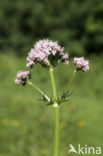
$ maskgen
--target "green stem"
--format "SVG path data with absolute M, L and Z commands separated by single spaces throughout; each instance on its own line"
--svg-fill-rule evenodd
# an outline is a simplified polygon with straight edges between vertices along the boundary
M 57 99 L 57 95 L 55 82 L 53 72 L 53 67 L 50 67 L 50 74 L 52 86 L 53 92 L 53 96 L 55 102 Z
M 55 83 L 53 72 L 53 68 L 54 67 L 50 66 L 50 73 L 51 81 L 52 85 L 53 93 L 54 104 L 53 105 L 55 113 L 55 134 L 54 138 L 55 136 L 54 141 L 54 156 L 58 156 L 59 152 L 58 154 L 59 148 L 59 106 L 57 102 L 57 95 Z
M 49 103 L 50 101 L 50 100 L 46 94 L 39 88 L 31 82 L 29 81 L 26 82 L 33 87 L 42 95 L 48 100 Z
M 59 106 L 57 107 L 55 107 L 55 134 L 54 147 L 54 156 L 58 156 L 59 152 L 58 154 L 59 150 Z
M 65 90 L 67 91 L 71 84 L 76 74 L 77 70 L 74 70 L 71 78 L 69 81 Z

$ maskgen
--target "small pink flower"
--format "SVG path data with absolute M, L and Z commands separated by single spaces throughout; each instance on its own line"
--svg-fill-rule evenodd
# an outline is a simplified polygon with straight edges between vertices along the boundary
M 35 64 L 34 61 L 29 61 L 26 66 L 29 68 L 32 68 L 34 65 Z
M 87 72 L 89 69 L 89 61 L 84 59 L 83 57 L 77 58 L 76 56 L 74 59 L 74 63 L 77 68 L 82 69 L 82 71 Z
M 29 71 L 21 71 L 17 73 L 17 78 L 16 76 L 15 83 L 19 85 L 21 85 L 19 84 L 25 85 L 27 80 L 30 79 L 31 75 Z
M 46 39 L 48 40 L 43 39 L 45 40 L 41 40 L 37 42 L 36 43 L 33 48 L 28 54 L 27 61 L 28 62 L 27 65 L 28 68 L 32 68 L 36 62 L 39 62 L 40 64 L 44 64 L 48 66 L 49 61 L 52 65 L 59 63 L 58 62 L 58 60 L 62 60 L 60 61 L 63 62 L 65 64 L 69 64 L 68 58 L 68 54 L 65 54 L 64 52 L 64 48 L 61 47 L 58 43 L 59 42 L 54 42 L 50 40 Z M 54 62 L 55 60 L 55 64 Z

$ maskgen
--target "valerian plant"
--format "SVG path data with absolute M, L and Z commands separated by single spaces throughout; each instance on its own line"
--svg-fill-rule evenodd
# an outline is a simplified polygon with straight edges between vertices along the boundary
M 54 107 L 55 113 L 55 125 L 54 144 L 54 156 L 59 156 L 59 108 L 61 104 L 62 103 L 68 101 L 68 99 L 72 93 L 73 92 L 69 92 L 69 87 L 76 73 L 81 70 L 86 73 L 89 69 L 89 61 L 84 59 L 83 57 L 78 58 L 76 57 L 75 57 L 73 62 L 75 66 L 75 71 L 74 69 L 72 77 L 67 85 L 66 89 L 64 89 L 62 94 L 59 98 L 57 95 L 56 87 L 55 83 L 54 74 L 54 68 L 60 63 L 62 63 L 66 65 L 69 65 L 69 60 L 68 53 L 65 53 L 64 50 L 58 43 L 47 39 L 46 41 L 45 39 L 43 40 L 38 41 L 30 51 L 28 54 L 27 59 L 27 65 L 26 63 L 27 68 L 34 68 L 37 63 L 41 64 L 43 68 L 47 68 L 50 73 L 51 82 L 53 93 L 52 98 L 50 98 L 38 87 L 30 81 L 31 75 L 29 71 L 22 71 L 18 72 L 15 82 L 17 85 L 21 85 L 25 86 L 27 84 L 31 85 L 33 87 L 42 95 L 42 99 L 41 100 L 48 105 L 50 105 Z

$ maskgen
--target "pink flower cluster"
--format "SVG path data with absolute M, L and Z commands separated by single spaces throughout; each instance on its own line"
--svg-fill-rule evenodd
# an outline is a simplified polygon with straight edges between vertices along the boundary
M 17 73 L 17 76 L 15 80 L 15 83 L 19 85 L 21 84 L 24 85 L 26 84 L 27 79 L 30 79 L 31 75 L 29 71 L 21 71 Z
M 84 59 L 83 57 L 77 58 L 76 56 L 74 59 L 74 63 L 77 68 L 82 69 L 82 71 L 87 72 L 89 69 L 89 61 Z
M 49 62 L 51 63 L 49 57 L 49 56 L 53 56 L 57 57 L 57 61 L 60 60 L 65 64 L 68 64 L 69 63 L 68 58 L 68 54 L 65 54 L 64 52 L 64 48 L 61 47 L 58 43 L 59 42 L 54 42 L 50 40 L 46 39 L 47 40 L 43 39 L 45 40 L 41 40 L 37 42 L 28 54 L 27 61 L 28 62 L 27 65 L 28 68 L 32 68 L 36 62 L 40 62 L 39 63 L 48 65 L 48 61 Z
M 27 61 L 27 65 L 25 65 L 29 68 L 32 68 L 33 67 L 35 63 L 39 63 L 44 66 L 45 65 L 49 67 L 50 67 L 51 64 L 54 68 L 59 62 L 61 62 L 65 64 L 69 64 L 68 58 L 68 54 L 66 53 L 64 53 L 64 48 L 61 47 L 58 43 L 59 42 L 55 42 L 47 39 L 45 40 L 46 39 L 42 40 L 41 40 L 37 42 L 36 43 L 34 46 L 28 54 Z M 20 73 L 19 71 L 15 80 L 15 83 L 19 85 L 21 85 L 19 84 L 25 85 L 28 79 L 29 80 L 31 77 L 31 75 L 29 71 L 20 71 Z M 83 57 L 77 58 L 76 56 L 74 59 L 74 63 L 76 67 L 77 68 L 83 70 L 81 71 L 87 72 L 89 69 L 89 61 L 84 59 Z

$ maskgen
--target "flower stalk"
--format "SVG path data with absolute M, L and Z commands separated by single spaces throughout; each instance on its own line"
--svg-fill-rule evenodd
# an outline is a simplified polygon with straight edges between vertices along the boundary
M 54 104 L 53 105 L 55 113 L 55 129 L 54 144 L 54 156 L 58 156 L 59 152 L 58 154 L 59 148 L 59 106 L 57 102 L 57 95 L 55 81 L 54 79 L 53 68 L 54 67 L 50 66 L 50 73 L 51 81 L 53 92 L 53 96 Z
M 29 81 L 26 82 L 33 87 L 42 95 L 46 98 L 49 103 L 50 101 L 50 100 L 48 96 L 39 88 L 31 82 Z
M 54 67 L 50 66 L 50 74 L 52 86 L 53 92 L 53 98 L 56 103 L 57 98 L 57 94 L 55 82 L 53 72 L 53 68 Z
M 66 92 L 68 90 L 76 74 L 77 71 L 76 68 L 73 72 L 71 79 L 69 81 L 65 90 Z

